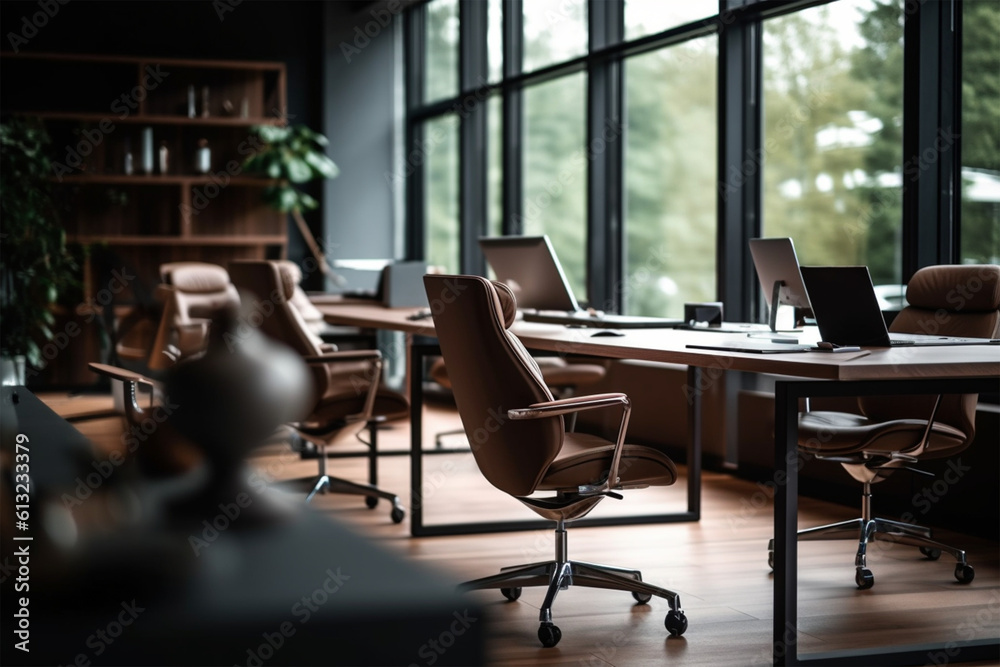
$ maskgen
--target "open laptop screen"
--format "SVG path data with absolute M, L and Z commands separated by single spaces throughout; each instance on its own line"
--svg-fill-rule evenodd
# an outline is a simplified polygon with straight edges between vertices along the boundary
M 813 312 L 823 340 L 840 345 L 889 346 L 889 335 L 874 290 L 868 269 L 864 266 L 844 267 L 801 267 L 802 275 L 807 285 L 811 299 Z
M 505 236 L 479 238 L 479 244 L 489 265 L 493 269 L 497 280 L 508 285 L 514 293 L 519 308 L 560 311 L 576 311 L 580 309 L 556 255 L 547 236 Z

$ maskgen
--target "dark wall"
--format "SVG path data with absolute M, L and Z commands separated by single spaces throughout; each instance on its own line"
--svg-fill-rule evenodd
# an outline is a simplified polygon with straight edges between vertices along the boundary
M 233 6 L 228 0 L 177 2 L 158 1 L 112 2 L 77 0 L 62 5 L 52 0 L 52 16 L 36 16 L 42 11 L 36 2 L 8 1 L 0 2 L 0 32 L 3 51 L 83 53 L 160 57 L 280 61 L 287 66 L 288 114 L 293 122 L 319 129 L 322 124 L 323 93 L 322 76 L 323 40 L 323 3 L 302 1 L 243 1 Z M 289 228 L 289 256 L 294 259 L 302 257 L 306 250 L 297 231 Z M 315 233 L 321 226 L 322 215 L 318 212 L 308 216 Z M 322 187 L 315 186 L 313 196 L 322 197 Z M 11 40 L 11 33 L 24 37 L 28 41 Z M 26 29 L 25 18 L 33 25 Z
M 401 161 L 404 106 L 402 72 L 402 1 L 370 3 L 328 3 L 326 18 L 325 80 L 327 84 L 323 128 L 331 143 L 329 153 L 341 168 L 340 177 L 324 183 L 326 202 L 326 244 L 330 259 L 359 258 L 398 259 L 403 253 L 403 186 L 398 165 Z M 374 287 L 377 276 L 375 272 L 339 269 L 351 289 Z

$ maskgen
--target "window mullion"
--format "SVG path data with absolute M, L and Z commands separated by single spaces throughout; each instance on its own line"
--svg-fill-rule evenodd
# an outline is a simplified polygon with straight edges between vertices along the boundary
M 408 117 L 405 143 L 407 156 L 418 154 L 419 146 L 423 145 L 423 124 L 413 120 L 413 112 L 421 105 L 424 89 L 423 80 L 426 75 L 425 46 L 426 34 L 426 6 L 416 6 L 405 14 L 406 45 L 407 51 L 406 90 Z M 425 185 L 423 160 L 407 160 L 407 165 L 411 168 L 406 180 L 407 206 L 407 244 L 406 255 L 408 259 L 418 259 L 426 257 L 427 250 L 425 240 L 426 222 L 424 218 Z
M 587 133 L 588 182 L 587 195 L 587 270 L 588 300 L 591 305 L 604 310 L 619 312 L 623 305 L 623 241 L 624 231 L 622 222 L 623 200 L 623 85 L 621 56 L 616 56 L 591 62 L 588 68 Z M 593 52 L 621 42 L 624 36 L 624 0 L 600 0 L 589 5 L 589 49 Z
M 522 167 L 523 93 L 521 88 L 510 85 L 506 82 L 521 73 L 523 60 L 523 0 L 508 0 L 503 3 L 503 53 L 502 146 L 502 233 L 506 235 L 518 235 L 523 233 L 523 171 Z
M 459 83 L 463 93 L 460 108 L 460 136 L 459 173 L 460 265 L 463 272 L 483 276 L 485 269 L 483 258 L 478 246 L 478 238 L 486 234 L 488 213 L 487 192 L 487 139 L 487 100 L 478 93 L 484 89 L 488 74 L 487 32 L 488 28 L 488 4 L 477 0 L 459 0 L 460 34 Z

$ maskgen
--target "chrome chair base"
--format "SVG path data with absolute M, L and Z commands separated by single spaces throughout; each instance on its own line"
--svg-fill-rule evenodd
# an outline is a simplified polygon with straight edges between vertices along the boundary
M 401 523 L 405 516 L 405 510 L 400 499 L 397 495 L 379 488 L 371 484 L 358 483 L 332 476 L 327 474 L 327 466 L 326 447 L 325 443 L 313 443 L 318 445 L 318 459 L 319 473 L 318 477 L 292 480 L 291 484 L 308 484 L 311 488 L 306 498 L 306 503 L 310 503 L 316 494 L 329 492 L 336 493 L 365 496 L 365 505 L 371 509 L 376 508 L 379 498 L 389 500 L 391 504 L 390 516 L 393 523 Z
M 566 533 L 562 521 L 556 530 L 556 559 L 535 563 L 501 568 L 501 573 L 465 582 L 458 587 L 462 591 L 499 588 L 508 601 L 515 601 L 520 597 L 523 587 L 546 586 L 547 590 L 539 614 L 539 638 L 544 647 L 556 646 L 561 637 L 561 631 L 552 621 L 552 607 L 559 591 L 575 586 L 629 591 L 637 603 L 646 604 L 655 596 L 667 599 L 670 609 L 665 620 L 665 626 L 672 636 L 681 636 L 687 628 L 687 620 L 681 607 L 679 595 L 672 591 L 644 582 L 640 571 L 636 570 L 565 559 Z
M 877 517 L 867 519 L 862 517 L 854 519 L 798 531 L 798 541 L 807 541 L 837 539 L 858 539 L 858 548 L 855 561 L 856 572 L 855 581 L 859 589 L 868 589 L 874 585 L 874 576 L 867 567 L 867 549 L 870 542 L 883 541 L 919 547 L 922 554 L 931 560 L 937 560 L 942 552 L 950 554 L 956 559 L 955 576 L 960 583 L 968 583 L 974 579 L 974 569 L 968 563 L 964 551 L 932 539 L 932 532 L 930 528 Z M 768 543 L 768 565 L 773 569 L 774 538 Z

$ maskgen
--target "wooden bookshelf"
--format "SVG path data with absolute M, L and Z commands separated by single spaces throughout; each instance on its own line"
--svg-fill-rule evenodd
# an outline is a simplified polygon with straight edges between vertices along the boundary
M 53 181 L 60 198 L 68 240 L 83 245 L 113 247 L 124 262 L 132 264 L 147 289 L 158 283 L 158 258 L 130 252 L 129 248 L 190 247 L 192 258 L 226 264 L 236 247 L 258 258 L 285 256 L 287 245 L 286 218 L 261 202 L 261 190 L 275 181 L 242 174 L 242 163 L 260 145 L 251 128 L 256 125 L 283 124 L 287 101 L 285 64 L 278 62 L 210 60 L 44 53 L 3 54 L 2 111 L 41 118 L 52 136 Z M 196 163 L 200 143 L 207 142 L 211 157 L 207 174 Z M 152 170 L 143 158 L 143 133 L 153 132 Z M 159 148 L 167 149 L 167 170 L 160 169 Z M 170 252 L 170 262 L 185 258 L 182 253 Z M 98 276 L 84 275 L 85 282 L 94 283 Z
M 262 145 L 252 128 L 258 125 L 284 125 L 287 101 L 285 64 L 278 62 L 210 60 L 44 53 L 2 54 L 0 108 L 4 114 L 41 118 L 50 134 L 54 190 L 68 241 L 81 249 L 84 302 L 93 299 L 104 287 L 104 278 L 93 259 L 99 252 L 136 277 L 125 292 L 115 295 L 115 305 L 133 302 L 142 294 L 151 294 L 159 280 L 159 265 L 171 261 L 206 261 L 226 266 L 233 259 L 261 259 L 287 256 L 287 217 L 262 203 L 262 191 L 276 181 L 243 173 L 242 163 Z M 198 158 L 198 148 L 206 143 L 211 154 L 207 172 Z M 152 134 L 152 170 L 144 156 L 144 138 Z M 167 152 L 166 169 L 161 169 L 159 154 L 161 147 Z

